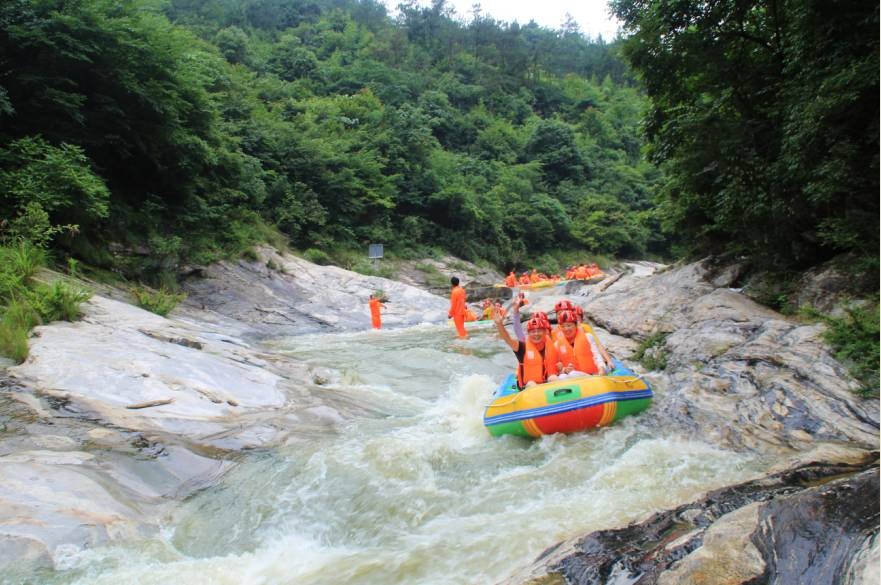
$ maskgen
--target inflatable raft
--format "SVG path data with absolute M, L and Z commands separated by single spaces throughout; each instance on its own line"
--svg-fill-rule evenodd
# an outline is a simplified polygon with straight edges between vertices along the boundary
M 530 387 L 518 392 L 515 374 L 510 374 L 496 391 L 484 414 L 484 424 L 492 436 L 508 434 L 530 437 L 556 433 L 570 433 L 610 424 L 623 417 L 646 409 L 650 404 L 653 394 L 649 384 L 615 359 L 615 370 L 608 376 L 584 376 L 569 378 Z
M 564 281 L 545 280 L 534 283 L 528 284 L 521 284 L 517 287 L 521 289 L 531 290 L 535 290 L 552 287 L 562 283 Z

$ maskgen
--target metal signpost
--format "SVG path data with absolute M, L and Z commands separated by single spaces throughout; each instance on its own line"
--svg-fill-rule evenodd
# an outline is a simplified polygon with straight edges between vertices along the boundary
M 368 253 L 368 257 L 372 262 L 374 269 L 376 269 L 378 265 L 379 260 L 383 259 L 383 244 L 369 244 Z

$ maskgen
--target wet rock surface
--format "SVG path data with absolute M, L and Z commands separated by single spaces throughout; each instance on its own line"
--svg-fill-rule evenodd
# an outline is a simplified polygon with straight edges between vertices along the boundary
M 521 575 L 510 582 L 539 584 L 564 583 L 571 585 L 626 583 L 635 585 L 711 583 L 718 584 L 778 583 L 783 584 L 862 582 L 863 576 L 877 575 L 878 496 L 879 482 L 877 458 L 857 465 L 811 464 L 756 480 L 710 492 L 700 500 L 658 514 L 624 528 L 599 531 L 546 550 L 528 575 Z M 857 580 L 847 581 L 845 575 L 851 575 Z
M 667 361 L 664 371 L 643 372 L 655 391 L 654 405 L 639 418 L 645 424 L 772 460 L 778 473 L 752 482 L 712 492 L 703 499 L 622 529 L 598 532 L 562 544 L 538 558 L 530 568 L 510 578 L 509 583 L 553 584 L 622 583 L 632 584 L 727 583 L 878 583 L 878 399 L 857 397 L 858 386 L 821 338 L 824 326 L 791 320 L 759 305 L 727 284 L 738 277 L 736 269 L 710 271 L 702 262 L 673 269 L 635 271 L 615 282 L 566 291 L 583 308 L 588 319 L 609 331 L 603 338 L 616 355 L 627 358 L 639 341 L 660 334 L 658 350 Z
M 333 266 L 320 266 L 270 248 L 258 248 L 256 261 L 223 262 L 202 269 L 197 276 L 186 280 L 183 287 L 189 296 L 178 313 L 196 320 L 213 322 L 225 326 L 232 326 L 242 338 L 257 339 L 309 333 L 362 330 L 370 327 L 369 298 L 375 290 L 382 290 L 389 300 L 382 314 L 383 328 L 391 328 L 445 320 L 449 304 L 447 299 L 407 284 L 378 277 L 362 275 Z
M 58 555 L 98 545 L 108 541 L 149 535 L 160 529 L 161 520 L 175 502 L 217 482 L 233 465 L 224 457 L 199 455 L 181 446 L 163 443 L 159 438 L 115 427 L 104 421 L 85 418 L 70 402 L 36 394 L 8 377 L 0 376 L 0 568 L 14 563 L 32 566 L 52 565 Z
M 854 394 L 859 387 L 822 340 L 823 325 L 795 322 L 753 302 L 743 294 L 727 288 L 717 288 L 706 279 L 710 273 L 699 263 L 657 273 L 649 278 L 633 276 L 619 280 L 606 289 L 587 287 L 571 298 L 583 305 L 587 317 L 612 333 L 638 341 L 659 333 L 665 336 L 659 348 L 668 363 L 664 371 L 646 374 L 663 400 L 657 400 L 647 415 L 661 424 L 678 426 L 681 433 L 705 438 L 724 447 L 780 455 L 807 451 L 824 442 L 840 443 L 873 450 L 878 442 L 879 416 L 877 400 L 867 400 Z

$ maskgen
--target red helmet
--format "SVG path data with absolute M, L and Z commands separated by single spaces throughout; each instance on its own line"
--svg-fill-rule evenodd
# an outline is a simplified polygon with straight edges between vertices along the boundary
M 556 312 L 567 310 L 573 310 L 575 307 L 573 303 L 567 299 L 562 299 L 556 303 L 554 308 Z
M 576 306 L 574 310 L 576 316 L 579 321 L 583 321 L 583 308 L 579 307 Z
M 574 310 L 562 310 L 557 313 L 557 319 L 559 324 L 568 323 L 578 323 L 579 320 Z
M 540 318 L 539 315 L 535 315 L 531 317 L 527 324 L 527 331 L 530 331 L 538 329 L 549 329 L 548 323 Z

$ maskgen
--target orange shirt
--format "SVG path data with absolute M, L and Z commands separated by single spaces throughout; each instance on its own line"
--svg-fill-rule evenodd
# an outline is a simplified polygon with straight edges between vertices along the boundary
M 450 299 L 450 307 L 449 312 L 450 316 L 455 316 L 459 315 L 464 316 L 466 308 L 466 294 L 465 289 L 460 286 L 456 286 L 451 290 Z

